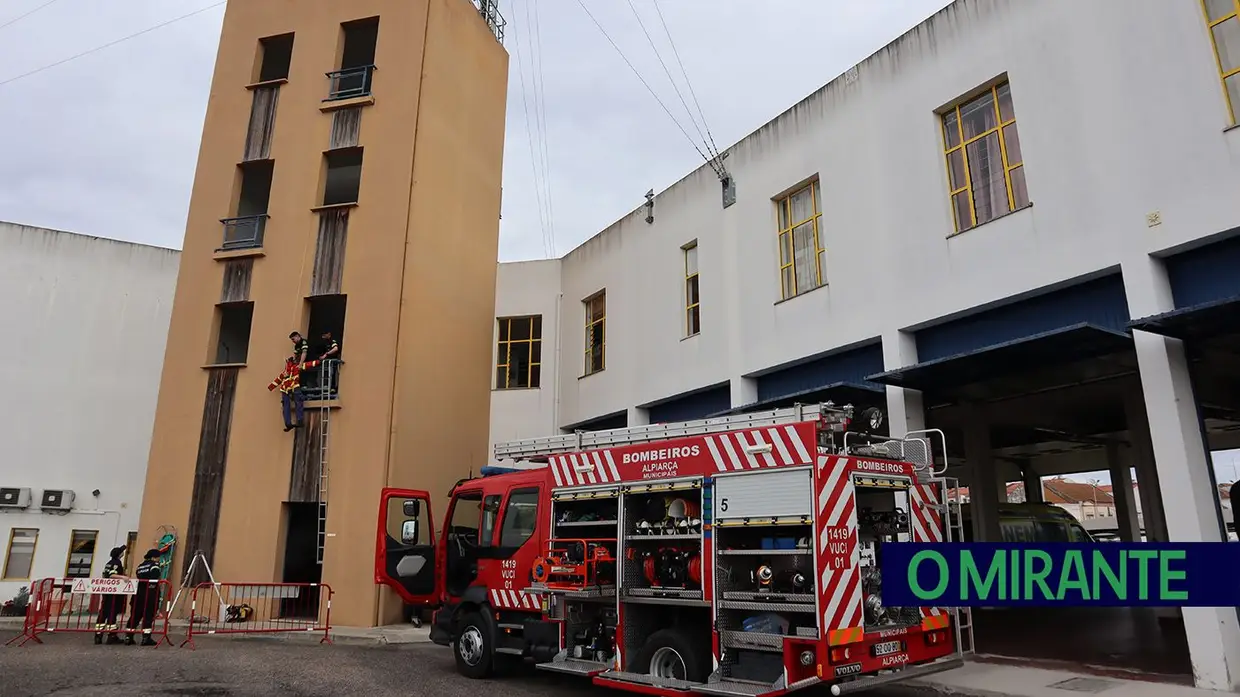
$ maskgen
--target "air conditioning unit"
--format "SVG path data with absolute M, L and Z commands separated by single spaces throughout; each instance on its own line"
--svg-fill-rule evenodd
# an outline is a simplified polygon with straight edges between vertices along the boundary
M 71 510 L 75 495 L 72 490 L 43 490 L 40 505 L 41 509 L 49 511 L 67 511 Z
M 0 487 L 0 510 L 19 510 L 29 508 L 31 501 L 31 488 Z

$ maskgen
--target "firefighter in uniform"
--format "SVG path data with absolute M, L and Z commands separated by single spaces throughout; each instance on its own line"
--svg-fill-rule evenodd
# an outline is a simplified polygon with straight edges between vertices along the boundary
M 284 432 L 304 426 L 304 405 L 305 397 L 301 384 L 301 378 L 302 372 L 318 365 L 316 361 L 305 363 L 297 363 L 297 356 L 292 356 L 287 359 L 283 372 L 267 386 L 269 391 L 279 390 L 281 394 L 282 412 L 285 424 Z M 295 412 L 296 422 L 292 421 Z
M 309 343 L 297 330 L 290 333 L 289 338 L 293 344 L 293 357 L 298 364 L 306 361 L 309 350 Z
M 143 635 L 141 646 L 153 646 L 157 644 L 152 638 L 152 627 L 157 613 L 159 598 L 159 582 L 161 578 L 161 571 L 158 560 L 161 552 L 157 549 L 150 549 L 145 553 L 143 561 L 137 566 L 134 575 L 139 582 L 131 603 L 130 617 L 127 626 L 130 631 L 125 641 L 126 645 L 134 645 L 135 641 L 133 633 L 140 621 Z
M 334 338 L 331 331 L 325 331 L 321 334 L 320 341 L 315 350 L 319 354 L 316 360 L 320 366 L 326 366 L 328 361 L 338 362 L 340 357 L 340 345 Z M 332 399 L 337 391 L 338 373 L 338 366 L 332 365 L 326 369 L 320 368 L 317 372 L 317 384 L 321 394 L 321 399 Z
M 123 595 L 115 594 L 102 594 L 99 613 L 97 619 L 94 641 L 96 645 L 104 643 L 104 632 L 108 633 L 106 643 L 110 645 L 122 643 L 117 633 L 118 627 L 117 619 L 124 609 L 125 599 Z M 104 566 L 101 574 L 103 578 L 126 578 L 124 564 L 122 557 L 126 549 L 125 545 L 113 548 L 110 552 L 110 559 Z

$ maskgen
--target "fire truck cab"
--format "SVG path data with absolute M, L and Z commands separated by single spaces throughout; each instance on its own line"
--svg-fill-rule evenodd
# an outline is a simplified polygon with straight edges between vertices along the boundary
M 584 676 L 599 685 L 655 695 L 781 695 L 822 684 L 837 696 L 957 667 L 973 643 L 966 609 L 883 606 L 879 571 L 884 541 L 960 541 L 959 502 L 944 498 L 959 487 L 936 475 L 930 431 L 895 440 L 871 434 L 882 414 L 870 409 L 854 419 L 853 408 L 829 403 L 735 416 L 524 440 L 496 445 L 496 458 L 515 461 L 514 467 L 459 482 L 452 490 L 443 528 L 436 539 L 426 492 L 384 489 L 377 528 L 376 582 L 393 588 L 406 603 L 435 605 L 431 640 L 453 648 L 459 672 L 470 678 L 487 678 L 520 660 L 532 659 L 540 669 Z

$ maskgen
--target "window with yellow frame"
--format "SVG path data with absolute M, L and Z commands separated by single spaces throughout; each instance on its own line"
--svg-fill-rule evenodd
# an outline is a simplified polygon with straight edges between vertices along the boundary
M 13 528 L 10 533 L 4 563 L 3 572 L 0 577 L 6 580 L 25 580 L 30 578 L 38 538 L 39 530 L 31 528 Z
M 64 578 L 90 578 L 93 566 L 98 535 L 98 531 L 90 530 L 72 530 L 68 556 L 66 562 Z
M 496 389 L 527 389 L 540 387 L 541 369 L 541 316 L 498 318 L 498 338 L 496 356 Z
M 606 297 L 604 290 L 583 301 L 585 312 L 585 356 L 584 375 L 589 375 L 605 370 L 605 343 Z
M 962 232 L 1029 205 L 1022 155 L 1009 83 L 1003 82 L 952 108 L 942 115 L 943 133 L 950 198 L 956 232 Z
M 778 211 L 781 289 L 782 297 L 786 299 L 819 287 L 825 284 L 825 251 L 820 223 L 820 182 L 816 179 L 810 183 L 775 201 Z
M 685 282 L 685 337 L 693 336 L 700 333 L 700 309 L 699 278 L 697 244 L 696 240 L 683 247 Z
M 1202 0 L 1223 86 L 1230 122 L 1235 124 L 1240 116 L 1240 0 Z

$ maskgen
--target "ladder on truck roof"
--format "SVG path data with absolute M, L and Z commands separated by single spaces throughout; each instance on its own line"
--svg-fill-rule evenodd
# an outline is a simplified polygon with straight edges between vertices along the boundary
M 499 443 L 494 446 L 495 459 L 534 460 L 556 454 L 591 449 L 643 443 L 697 435 L 705 435 L 757 427 L 781 425 L 819 419 L 823 413 L 840 408 L 829 402 L 824 404 L 802 405 L 779 409 L 675 423 L 646 425 L 591 432 L 580 431 L 570 434 L 517 440 Z

